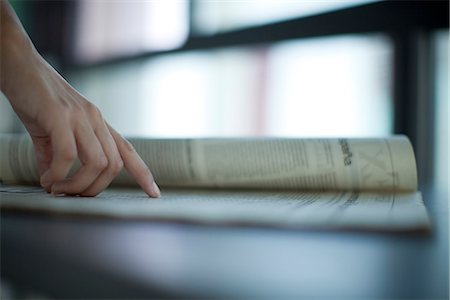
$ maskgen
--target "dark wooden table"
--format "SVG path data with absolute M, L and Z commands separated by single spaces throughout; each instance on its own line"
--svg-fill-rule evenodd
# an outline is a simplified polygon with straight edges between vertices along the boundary
M 431 234 L 416 233 L 408 234 L 395 233 L 311 231 L 240 227 L 213 227 L 184 224 L 137 222 L 39 216 L 5 213 L 1 217 L 1 275 L 3 280 L 23 289 L 30 289 L 55 298 L 142 298 L 163 297 L 194 298 L 203 297 L 232 298 L 236 297 L 253 298 L 267 297 L 278 299 L 282 297 L 305 298 L 391 298 L 448 299 L 449 294 L 448 201 L 447 191 L 432 186 L 424 191 L 424 198 L 432 219 L 434 227 Z

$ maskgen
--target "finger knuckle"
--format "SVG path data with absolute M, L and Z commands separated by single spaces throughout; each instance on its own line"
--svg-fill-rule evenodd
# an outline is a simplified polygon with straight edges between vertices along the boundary
M 135 152 L 135 149 L 133 145 L 126 139 L 122 139 L 122 143 L 123 143 L 125 149 L 130 152 Z
M 94 168 L 98 170 L 102 170 L 105 169 L 108 165 L 108 161 L 105 155 L 104 154 L 100 155 L 91 161 L 93 162 L 91 163 Z
M 114 176 L 118 175 L 119 173 L 122 169 L 124 165 L 123 160 L 119 158 L 120 159 L 117 159 L 111 164 L 112 172 Z
M 88 115 L 92 118 L 96 120 L 102 119 L 102 115 L 101 112 L 98 107 L 93 104 L 90 102 L 86 102 L 85 109 Z
M 66 147 L 61 150 L 60 156 L 63 161 L 70 162 L 74 161 L 77 157 L 77 154 L 76 149 L 75 149 L 72 147 Z

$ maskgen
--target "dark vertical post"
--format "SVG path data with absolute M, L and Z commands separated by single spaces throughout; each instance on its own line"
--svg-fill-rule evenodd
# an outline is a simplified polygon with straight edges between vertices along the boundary
M 433 151 L 433 123 L 434 115 L 432 93 L 432 77 L 430 47 L 430 33 L 416 29 L 412 30 L 400 30 L 392 33 L 394 49 L 393 72 L 394 124 L 394 132 L 397 134 L 404 134 L 408 136 L 412 143 L 416 156 L 419 180 L 421 185 L 432 180 L 433 166 L 431 162 Z

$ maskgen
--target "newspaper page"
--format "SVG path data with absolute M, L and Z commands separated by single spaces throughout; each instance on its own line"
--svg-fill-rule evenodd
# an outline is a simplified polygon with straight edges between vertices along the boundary
M 417 178 L 414 154 L 409 140 L 404 135 L 386 138 L 362 139 L 309 139 L 287 138 L 252 138 L 166 139 L 129 139 L 141 157 L 148 165 L 160 186 L 165 187 L 200 187 L 315 190 L 321 191 L 332 190 L 352 190 L 402 192 L 417 190 Z M 26 136 L 0 135 L 0 180 L 5 183 L 39 183 L 39 179 L 31 140 Z M 134 186 L 134 180 L 123 171 L 112 184 Z
M 193 140 L 192 154 L 196 156 L 192 159 L 200 183 L 206 186 L 268 188 L 314 190 L 328 190 L 403 191 L 417 191 L 417 178 L 414 154 L 411 146 L 407 138 L 403 136 L 381 139 L 267 139 L 215 139 Z
M 295 191 L 227 190 L 203 189 L 164 189 L 160 199 L 150 199 L 139 189 L 109 189 L 94 198 L 72 197 L 56 197 L 46 193 L 39 187 L 7 186 L 0 185 L 0 205 L 2 210 L 25 210 L 29 212 L 35 212 L 87 217 L 102 217 L 131 220 L 175 221 L 216 225 L 242 225 L 318 229 L 348 229 L 394 231 L 404 231 L 429 230 L 430 223 L 420 192 L 396 194 L 357 192 L 301 192 Z
M 39 184 L 39 177 L 34 148 L 32 142 L 28 135 L 22 134 L 0 134 L 0 182 L 8 183 L 12 184 L 16 183 Z

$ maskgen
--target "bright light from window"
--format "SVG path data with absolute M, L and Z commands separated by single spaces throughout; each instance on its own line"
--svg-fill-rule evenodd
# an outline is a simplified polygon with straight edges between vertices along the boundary
M 141 85 L 141 99 L 145 99 L 141 104 L 146 117 L 141 119 L 141 125 L 145 132 L 153 136 L 169 136 L 173 137 L 194 136 L 254 135 L 256 130 L 254 121 L 255 91 L 254 83 L 256 62 L 252 52 L 242 50 L 230 50 L 226 51 L 196 52 L 180 55 L 175 55 L 150 61 L 143 66 Z
M 390 134 L 392 130 L 392 108 L 390 78 L 391 47 L 387 40 L 380 36 L 343 36 L 278 43 L 267 47 L 237 47 L 218 50 L 196 51 L 155 57 L 117 66 L 106 67 L 73 75 L 71 81 L 79 90 L 98 105 L 111 125 L 125 135 L 169 137 L 237 136 L 377 136 Z
M 392 112 L 390 92 L 390 48 L 387 40 L 381 38 L 369 37 L 348 36 L 344 37 L 314 39 L 296 42 L 288 42 L 272 47 L 269 53 L 268 78 L 268 99 L 266 129 L 267 134 L 295 136 L 376 136 L 389 134 L 392 130 Z
M 188 37 L 188 2 L 184 0 L 174 0 L 166 1 L 162 0 L 142 1 L 112 1 L 90 0 L 81 0 L 77 2 L 78 14 L 75 41 L 75 55 L 78 60 L 89 62 L 123 55 L 127 55 L 156 50 L 166 50 L 176 48 L 182 45 Z

